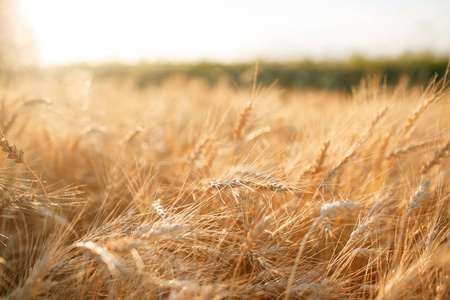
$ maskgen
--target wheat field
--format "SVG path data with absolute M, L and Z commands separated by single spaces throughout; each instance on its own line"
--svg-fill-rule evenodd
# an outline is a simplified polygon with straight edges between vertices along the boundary
M 426 87 L 410 87 L 404 82 L 388 88 L 375 78 L 369 78 L 354 89 L 352 95 L 332 91 L 284 90 L 274 85 L 260 86 L 255 75 L 253 87 L 239 87 L 222 79 L 211 87 L 199 79 L 174 77 L 157 86 L 136 89 L 131 82 L 110 80 L 96 81 L 89 73 L 78 71 L 63 77 L 21 78 L 2 84 L 0 123 L 2 131 L 0 185 L 0 295 L 6 299 L 448 299 L 450 295 L 450 159 L 450 98 L 445 79 L 434 80 Z

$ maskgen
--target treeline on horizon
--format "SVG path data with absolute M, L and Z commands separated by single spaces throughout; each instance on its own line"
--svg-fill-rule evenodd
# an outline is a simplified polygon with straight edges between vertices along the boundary
M 269 62 L 259 61 L 258 76 L 258 83 L 267 86 L 276 81 L 279 87 L 289 89 L 318 89 L 339 90 L 348 92 L 365 78 L 376 77 L 382 83 L 391 86 L 397 85 L 401 79 L 406 80 L 411 85 L 427 85 L 434 76 L 440 77 L 444 75 L 449 63 L 449 58 L 430 54 L 421 55 L 405 55 L 395 58 L 371 59 L 355 55 L 345 60 L 325 61 L 302 60 L 287 62 Z M 133 80 L 138 88 L 143 88 L 149 85 L 159 84 L 168 78 L 179 75 L 191 78 L 201 78 L 211 85 L 224 78 L 241 87 L 251 85 L 256 62 L 225 64 L 209 62 L 189 63 L 153 63 L 143 62 L 131 64 L 111 62 L 113 63 L 93 64 L 81 63 L 47 68 L 43 70 L 57 76 L 73 69 L 79 69 L 91 72 L 95 79 L 107 79 L 112 78 Z M 42 69 L 34 69 L 28 73 L 41 75 Z

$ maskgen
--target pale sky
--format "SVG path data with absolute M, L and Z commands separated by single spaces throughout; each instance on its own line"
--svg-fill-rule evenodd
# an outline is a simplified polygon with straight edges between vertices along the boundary
M 450 54 L 450 0 L 421 1 L 417 0 L 352 0 L 270 1 L 262 0 L 256 1 L 234 0 L 221 1 L 203 0 L 172 0 L 156 1 L 134 0 L 19 0 L 40 45 L 39 52 L 42 63 L 51 64 L 85 61 L 91 62 L 120 61 L 133 62 L 141 60 L 186 61 L 207 60 L 225 62 L 264 59 L 282 61 L 307 57 L 315 59 L 330 58 L 341 58 L 357 53 L 373 56 L 395 56 L 406 51 L 417 52 L 428 50 L 440 54 Z

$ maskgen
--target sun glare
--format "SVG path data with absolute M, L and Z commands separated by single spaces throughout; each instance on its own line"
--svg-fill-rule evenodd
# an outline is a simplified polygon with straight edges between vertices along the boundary
M 126 20 L 123 19 L 124 13 L 126 6 L 117 5 L 117 2 L 101 1 L 89 1 L 83 0 L 74 2 L 68 1 L 45 0 L 43 1 L 23 0 L 23 6 L 24 12 L 34 30 L 35 34 L 40 46 L 40 51 L 41 59 L 44 64 L 61 63 L 84 58 L 87 60 L 96 60 L 109 59 L 103 55 L 108 55 L 107 46 L 115 39 L 114 32 L 121 31 L 121 22 L 130 22 L 131 18 Z M 116 17 L 116 20 L 112 20 L 111 17 Z M 116 6 L 111 4 L 116 2 Z

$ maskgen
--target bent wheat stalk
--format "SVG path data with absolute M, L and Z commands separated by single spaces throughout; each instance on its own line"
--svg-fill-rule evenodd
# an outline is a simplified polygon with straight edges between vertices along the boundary
M 14 160 L 15 162 L 19 164 L 23 164 L 27 169 L 32 174 L 39 184 L 47 200 L 52 216 L 55 225 L 56 223 L 56 219 L 54 211 L 51 203 L 45 188 L 42 182 L 35 172 L 25 163 L 24 158 L 24 153 L 22 149 L 19 150 L 15 144 L 10 144 L 8 140 L 4 137 L 0 140 L 0 145 L 2 149 L 2 151 L 8 153 L 7 159 L 8 158 Z

